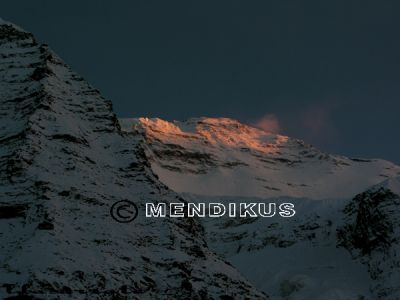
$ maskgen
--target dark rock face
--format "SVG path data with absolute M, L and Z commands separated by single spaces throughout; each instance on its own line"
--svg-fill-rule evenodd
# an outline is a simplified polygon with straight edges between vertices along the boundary
M 346 206 L 344 212 L 348 218 L 351 217 L 355 218 L 354 222 L 346 225 L 338 230 L 339 244 L 349 249 L 353 249 L 360 252 L 361 256 L 370 255 L 375 251 L 387 252 L 391 245 L 397 241 L 394 231 L 395 224 L 392 221 L 392 211 L 389 207 L 395 208 L 400 205 L 400 198 L 389 190 L 381 189 L 374 191 L 367 191 L 356 196 L 350 204 Z
M 26 207 L 23 205 L 12 205 L 10 206 L 0 206 L 0 219 L 22 218 L 26 217 L 25 216 L 25 211 Z
M 141 213 L 135 222 L 127 225 L 114 222 L 109 213 L 110 206 L 119 200 L 132 199 L 143 213 L 144 202 L 175 201 L 180 198 L 159 181 L 150 168 L 142 147 L 141 138 L 132 133 L 123 133 L 109 101 L 73 71 L 45 45 L 38 45 L 32 35 L 10 24 L 0 23 L 0 239 L 0 299 L 46 299 L 50 298 L 87 299 L 216 299 L 223 297 L 266 299 L 266 295 L 258 291 L 233 268 L 208 249 L 201 224 L 192 219 L 147 219 Z
M 21 30 L 10 24 L 2 24 L 0 28 L 0 38 L 2 43 L 17 41 L 22 41 L 31 45 L 36 45 L 36 42 L 32 34 Z
M 372 281 L 372 285 L 371 290 L 377 299 L 399 299 L 400 295 L 400 274 L 398 270 L 400 263 L 398 256 L 400 248 L 399 244 L 400 234 L 400 196 L 387 189 L 381 188 L 374 188 L 358 195 L 346 206 L 343 212 L 345 213 L 345 224 L 338 229 L 338 245 L 344 247 L 350 251 L 354 258 L 367 265 Z

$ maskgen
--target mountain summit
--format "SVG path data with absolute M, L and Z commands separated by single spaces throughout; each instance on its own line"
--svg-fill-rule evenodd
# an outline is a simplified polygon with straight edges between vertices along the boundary
M 400 248 L 398 240 L 399 208 L 398 181 L 399 167 L 385 160 L 352 158 L 324 153 L 302 141 L 260 130 L 231 119 L 221 118 L 195 118 L 182 122 L 176 121 L 170 122 L 157 119 L 140 118 L 120 120 L 122 129 L 143 137 L 144 152 L 155 174 L 169 187 L 196 203 L 294 203 L 296 214 L 291 218 L 270 217 L 272 218 L 251 217 L 234 219 L 227 217 L 202 219 L 208 245 L 220 255 L 224 257 L 258 288 L 275 299 L 319 299 L 323 300 L 350 299 L 396 299 L 400 297 L 397 253 Z
M 124 130 L 141 134 L 146 140 L 145 152 L 155 172 L 164 183 L 176 191 L 213 196 L 240 196 L 277 197 L 281 196 L 304 197 L 315 199 L 340 198 L 350 197 L 383 180 L 400 174 L 400 167 L 384 160 L 351 158 L 327 154 L 300 140 L 281 135 L 270 133 L 241 123 L 235 120 L 224 118 L 195 118 L 182 122 L 176 121 L 170 122 L 157 119 L 139 118 L 119 120 Z
M 33 35 L 3 20 L 0 24 L 0 200 L 0 299 L 58 299 L 62 298 L 87 299 L 230 299 L 237 296 L 265 299 L 266 295 L 256 289 L 233 268 L 212 252 L 205 243 L 203 226 L 195 219 L 146 219 L 142 213 L 145 201 L 183 201 L 179 196 L 156 179 L 143 152 L 140 137 L 122 132 L 109 100 L 104 98 L 80 76 L 74 72 L 47 46 L 36 41 Z M 139 208 L 139 215 L 133 224 L 116 223 L 109 215 L 111 204 L 123 200 L 133 200 Z
M 399 214 L 400 200 L 398 184 L 399 167 L 384 160 L 357 159 L 323 153 L 302 141 L 266 132 L 227 118 L 197 118 L 182 122 L 143 118 L 118 120 L 112 109 L 112 104 L 79 75 L 71 70 L 47 45 L 38 43 L 32 34 L 8 22 L 0 21 L 0 235 L 0 299 L 196 299 L 200 300 L 261 299 L 399 299 Z M 189 201 L 229 203 L 284 201 L 295 203 L 296 213 L 293 218 L 246 217 L 242 218 L 146 218 L 144 212 L 145 202 L 185 203 Z M 139 212 L 136 220 L 129 224 L 118 223 L 109 215 L 113 204 L 128 200 L 134 202 Z

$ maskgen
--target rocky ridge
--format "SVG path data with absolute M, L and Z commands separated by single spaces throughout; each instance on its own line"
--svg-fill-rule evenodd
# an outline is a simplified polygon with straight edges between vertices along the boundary
M 46 299 L 50 298 L 101 299 L 225 299 L 241 298 L 266 299 L 266 295 L 255 288 L 234 269 L 208 248 L 204 237 L 202 225 L 195 219 L 147 219 L 141 214 L 134 223 L 128 225 L 115 222 L 109 215 L 110 206 L 116 201 L 129 199 L 135 201 L 141 212 L 145 201 L 183 201 L 179 195 L 173 192 L 158 180 L 152 171 L 143 150 L 140 136 L 122 132 L 109 100 L 105 99 L 79 75 L 75 73 L 47 46 L 36 41 L 32 34 L 2 20 L 0 24 L 0 103 L 0 234 L 2 242 L 0 246 L 0 297 L 4 299 Z

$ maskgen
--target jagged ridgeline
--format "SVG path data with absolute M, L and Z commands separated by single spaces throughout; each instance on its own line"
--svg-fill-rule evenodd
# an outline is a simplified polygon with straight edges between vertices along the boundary
M 122 129 L 143 135 L 145 142 L 145 151 L 154 171 L 165 184 L 176 191 L 202 195 L 215 196 L 278 197 L 282 196 L 305 197 L 319 200 L 333 198 L 349 198 L 373 185 L 400 173 L 400 167 L 390 162 L 380 159 L 367 159 L 353 158 L 325 153 L 308 144 L 303 141 L 286 136 L 264 131 L 228 118 L 208 118 L 204 117 L 170 122 L 155 118 L 121 119 Z
M 60 58 L 45 45 L 37 42 L 32 34 L 4 21 L 0 21 L 0 235 L 0 298 L 5 299 L 221 299 L 267 299 L 266 295 L 255 288 L 234 269 L 207 248 L 203 227 L 194 219 L 147 219 L 140 213 L 145 201 L 180 201 L 180 197 L 159 181 L 153 173 L 141 145 L 141 138 L 133 133 L 122 133 L 110 102 L 80 76 L 72 71 Z M 132 199 L 139 206 L 139 217 L 130 225 L 116 223 L 109 215 L 109 207 L 118 200 Z

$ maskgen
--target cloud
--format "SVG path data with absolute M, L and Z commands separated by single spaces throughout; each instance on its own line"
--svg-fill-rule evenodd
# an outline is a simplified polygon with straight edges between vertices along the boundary
M 308 107 L 302 112 L 300 116 L 301 120 L 300 122 L 302 126 L 307 132 L 306 136 L 315 141 L 324 142 L 335 138 L 337 133 L 334 118 L 335 113 L 339 105 L 337 102 L 332 101 L 328 102 L 324 102 L 316 103 Z
M 254 121 L 254 126 L 255 126 L 267 132 L 274 133 L 279 133 L 280 131 L 280 124 L 278 119 L 276 115 L 272 114 L 265 114 L 264 116 L 255 122 Z
M 329 111 L 322 107 L 313 107 L 303 112 L 302 117 L 302 122 L 304 127 L 311 133 L 315 135 L 320 135 L 330 127 L 331 127 L 331 120 L 330 111 Z

